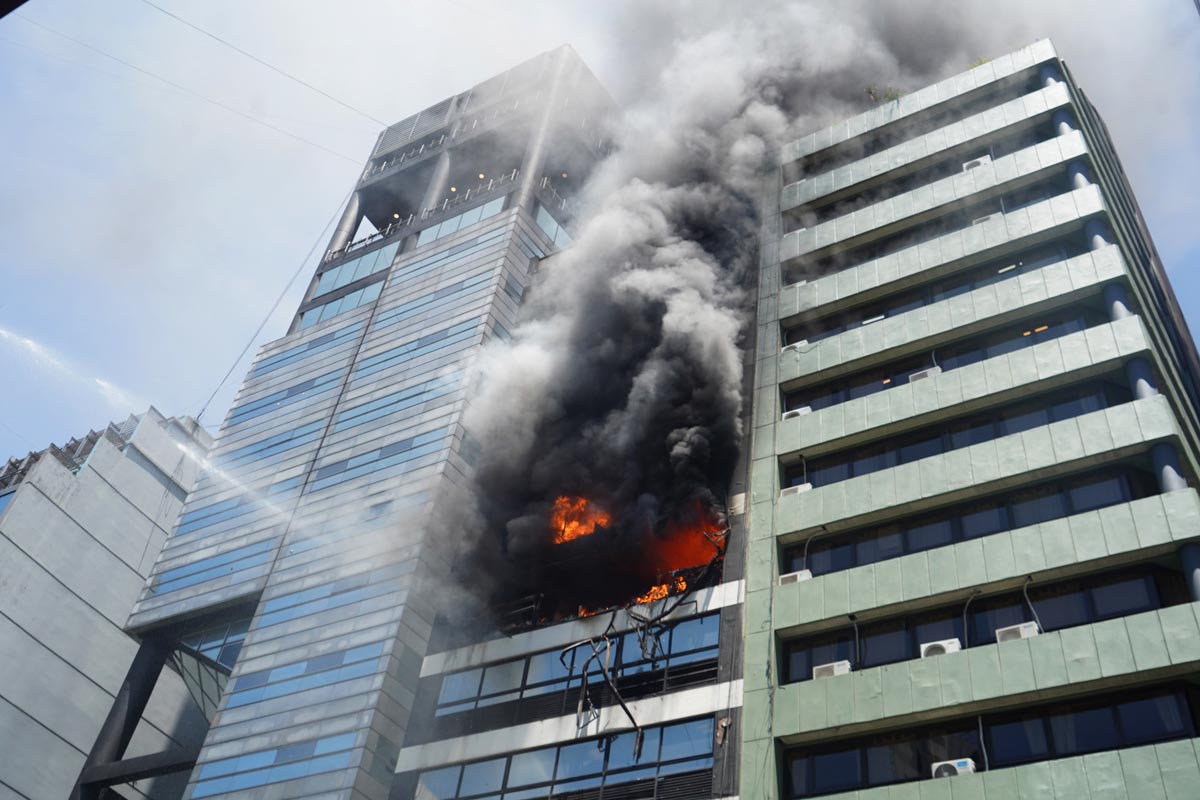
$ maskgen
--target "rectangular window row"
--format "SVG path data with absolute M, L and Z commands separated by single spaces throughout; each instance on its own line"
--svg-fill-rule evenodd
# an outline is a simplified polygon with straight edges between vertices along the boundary
M 453 714 L 528 697 L 564 692 L 574 680 L 578 686 L 584 664 L 592 654 L 589 648 L 581 648 L 569 652 L 561 659 L 559 650 L 543 652 L 528 657 L 444 675 L 438 697 L 436 716 Z M 720 616 L 714 613 L 677 623 L 657 636 L 648 633 L 644 640 L 634 631 L 615 639 L 612 650 L 603 657 L 613 679 L 717 657 Z M 603 680 L 598 664 L 593 659 L 588 676 L 589 682 Z
M 788 283 L 813 279 L 833 274 L 936 239 L 965 230 L 991 219 L 993 215 L 1005 214 L 1072 191 L 1067 179 L 1066 165 L 1055 169 L 1053 174 L 1032 184 L 1002 195 L 974 199 L 965 207 L 952 203 L 941 205 L 930 211 L 931 217 L 916 224 L 901 225 L 895 232 L 878 238 L 853 244 L 834 254 L 817 259 L 809 258 L 802 259 L 785 269 L 784 280 Z
M 1196 735 L 1194 690 L 1177 687 L 1161 687 L 1138 692 L 1124 691 L 1062 703 L 1044 704 L 1013 712 L 986 714 L 946 724 L 867 737 L 821 747 L 795 749 L 785 754 L 784 797 L 796 799 L 933 778 L 936 764 L 971 759 L 975 770 L 994 769 L 1186 738 Z
M 396 267 L 394 274 L 398 277 L 417 272 L 430 272 L 436 269 L 451 265 L 458 267 L 496 247 L 505 245 L 505 229 L 503 225 L 497 225 L 496 227 L 446 249 Z
M 267 564 L 272 558 L 277 543 L 273 537 L 202 559 L 184 566 L 164 571 L 156 575 L 150 590 L 151 596 L 179 590 L 238 572 Z
M 445 220 L 439 224 L 425 229 L 418 235 L 417 246 L 419 247 L 450 235 L 471 225 L 499 214 L 503 209 L 507 195 L 492 199 L 488 202 Z
M 571 797 L 574 792 L 643 780 L 654 781 L 679 773 L 711 769 L 713 764 L 714 726 L 711 717 L 682 723 L 643 729 L 643 740 L 640 753 L 636 750 L 633 732 L 519 753 L 513 755 L 425 772 L 421 774 L 416 796 L 428 800 L 466 800 L 470 798 L 499 798 L 502 791 L 505 800 L 519 800 L 526 798 Z
M 180 517 L 174 535 L 179 536 L 245 515 L 260 515 L 273 513 L 277 504 L 298 494 L 303 476 L 296 476 L 273 484 L 261 490 L 250 489 L 244 494 L 240 494 L 214 504 L 190 511 Z
M 784 331 L 783 340 L 785 345 L 812 343 L 893 317 L 1034 271 L 1048 265 L 1066 260 L 1084 252 L 1083 242 L 1072 240 L 1029 248 L 1016 254 L 993 260 L 983 265 L 948 276 L 940 281 L 823 319 L 811 320 L 788 326 Z
M 395 240 L 392 243 L 326 270 L 319 275 L 317 285 L 313 293 L 313 298 L 337 289 L 391 267 L 400 242 Z
M 345 460 L 327 464 L 316 471 L 310 490 L 314 492 L 370 473 L 408 462 L 436 451 L 445 446 L 451 432 L 451 428 L 439 428 L 428 432 L 404 439 Z
M 963 648 L 995 644 L 997 629 L 1031 622 L 1042 632 L 1055 631 L 1150 611 L 1190 600 L 1180 574 L 1161 568 L 1142 568 L 1136 569 L 1123 568 L 1119 572 L 1028 587 L 1028 600 L 1021 590 L 921 612 L 917 614 L 862 625 L 789 642 L 783 646 L 783 681 L 790 683 L 811 680 L 815 667 L 846 661 L 854 671 L 921 658 L 921 645 L 948 640 L 957 640 Z
M 210 762 L 200 767 L 197 782 L 190 797 L 201 798 L 286 781 L 346 768 L 351 764 L 357 734 L 347 733 L 287 745 L 277 748 Z
M 901 177 L 892 179 L 881 185 L 862 190 L 813 210 L 805 206 L 789 215 L 800 219 L 809 227 L 855 211 L 862 207 L 947 179 L 952 180 L 967 171 L 967 164 L 993 161 L 1056 137 L 1055 129 L 1048 120 L 1033 127 L 995 137 L 992 141 L 924 166 Z
M 1133 397 L 1127 388 L 1113 383 L 1092 383 L 952 420 L 823 457 L 810 459 L 785 470 L 785 486 L 796 486 L 807 483 L 816 488 L 847 480 L 963 448 L 972 446 L 1077 417 L 1131 401 Z
M 277 353 L 256 363 L 247 379 L 252 379 L 305 359 L 357 337 L 366 323 L 362 321 L 331 331 L 304 343 Z
M 333 429 L 335 433 L 388 416 L 455 393 L 462 383 L 463 370 L 456 370 L 445 375 L 438 376 L 393 394 L 382 397 L 357 407 L 351 408 L 337 415 Z
M 336 386 L 345 373 L 345 370 L 336 370 L 301 382 L 289 387 L 234 407 L 230 412 L 224 427 L 228 428 L 295 403 Z
M 325 424 L 324 420 L 318 420 L 230 451 L 217 457 L 213 463 L 218 469 L 227 470 L 246 463 L 254 463 L 318 440 Z
M 386 275 L 382 275 L 375 282 L 355 291 L 323 304 L 308 309 L 301 314 L 298 330 L 304 330 L 320 322 L 325 321 L 343 313 L 375 301 L 380 295 L 386 280 Z
M 943 373 L 1085 330 L 1091 326 L 1108 323 L 1108 319 L 1101 311 L 1077 305 L 1073 308 L 1043 313 L 1021 322 L 990 333 L 976 336 L 937 348 L 929 353 L 902 359 L 828 382 L 786 392 L 784 396 L 784 411 L 804 409 L 815 411 L 910 383 L 913 375 L 936 367 Z
M 314 588 L 274 598 L 262 604 L 255 632 L 274 625 L 334 608 L 398 591 L 403 577 L 413 571 L 416 565 L 412 559 L 343 578 Z
M 355 365 L 354 378 L 357 379 L 374 374 L 403 362 L 408 362 L 421 356 L 471 340 L 478 332 L 483 319 L 475 317 L 445 328 L 427 333 L 402 345 L 361 360 Z
M 926 514 L 907 516 L 897 521 L 861 530 L 821 537 L 786 549 L 782 562 L 789 573 L 807 568 L 815 576 L 836 572 L 1045 522 L 1158 494 L 1154 479 L 1147 471 L 1126 467 L 1118 469 L 1104 469 L 1052 481 L 1041 481 L 1033 486 L 988 497 L 979 497 Z
M 387 309 L 378 313 L 372 324 L 373 331 L 399 323 L 405 320 L 439 307 L 458 306 L 462 301 L 462 297 L 474 291 L 487 287 L 493 279 L 494 268 L 489 267 L 483 271 L 399 305 Z
M 350 649 L 327 653 L 307 660 L 241 676 L 236 681 L 226 703 L 226 708 L 235 708 L 370 675 L 378 670 L 378 660 L 383 654 L 385 643 L 379 642 Z

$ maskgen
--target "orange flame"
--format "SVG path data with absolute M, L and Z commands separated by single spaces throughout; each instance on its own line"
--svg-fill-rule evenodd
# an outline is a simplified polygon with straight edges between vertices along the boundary
M 561 544 L 594 533 L 597 526 L 608 527 L 611 518 L 609 514 L 591 504 L 586 498 L 561 496 L 556 499 L 551 516 L 551 524 L 555 531 L 554 544 Z
M 670 594 L 678 594 L 687 590 L 687 582 L 680 576 L 675 576 L 673 583 L 666 583 L 653 586 L 648 592 L 635 598 L 634 604 L 649 604 L 665 598 Z

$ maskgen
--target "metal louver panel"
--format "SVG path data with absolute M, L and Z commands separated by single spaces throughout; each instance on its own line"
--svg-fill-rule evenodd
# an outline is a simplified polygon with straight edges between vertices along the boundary
M 389 127 L 380 139 L 373 157 L 384 154 L 445 125 L 454 100 L 453 96 L 445 100 Z

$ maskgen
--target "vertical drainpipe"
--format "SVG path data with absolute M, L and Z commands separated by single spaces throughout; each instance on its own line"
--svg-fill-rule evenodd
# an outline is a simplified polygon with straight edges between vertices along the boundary
M 1039 78 L 1042 84 L 1043 88 L 1048 88 L 1057 84 L 1062 81 L 1062 74 L 1056 61 L 1042 66 L 1039 72 Z
M 328 248 L 329 252 L 340 250 L 350 243 L 352 237 L 356 231 L 361 220 L 361 193 L 356 190 L 352 194 L 335 229 Z
M 536 125 L 524 154 L 520 170 L 520 186 L 516 194 L 513 204 L 530 210 L 533 196 L 543 178 L 552 123 L 559 104 L 562 100 L 563 84 L 571 50 L 563 46 L 556 55 L 553 75 L 544 106 L 538 117 Z

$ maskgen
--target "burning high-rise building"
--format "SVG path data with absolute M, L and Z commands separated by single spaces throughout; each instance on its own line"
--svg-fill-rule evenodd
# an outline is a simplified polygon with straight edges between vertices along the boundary
M 549 52 L 384 131 L 287 336 L 262 348 L 226 420 L 212 458 L 128 623 L 144 644 L 83 777 L 82 796 L 128 775 L 190 768 L 189 798 L 391 797 L 396 800 L 798 798 L 977 771 L 938 787 L 941 794 L 1051 785 L 1062 796 L 1085 796 L 1087 786 L 1175 780 L 1199 770 L 1192 748 L 1197 622 L 1184 570 L 1200 567 L 1195 551 L 1196 356 L 1102 125 L 1044 41 L 785 146 L 760 198 L 762 154 L 783 129 L 791 75 L 768 74 L 732 130 L 688 137 L 679 154 L 621 158 L 633 134 L 610 126 L 613 104 L 569 48 Z M 170 651 L 201 666 L 215 709 L 203 749 L 121 762 L 128 726 Z

